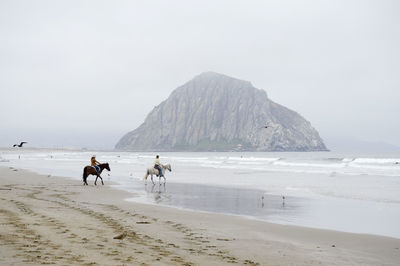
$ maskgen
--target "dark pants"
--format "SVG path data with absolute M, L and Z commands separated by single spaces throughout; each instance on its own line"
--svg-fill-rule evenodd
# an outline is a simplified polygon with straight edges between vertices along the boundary
M 155 165 L 159 171 L 159 176 L 162 176 L 162 169 L 160 165 Z

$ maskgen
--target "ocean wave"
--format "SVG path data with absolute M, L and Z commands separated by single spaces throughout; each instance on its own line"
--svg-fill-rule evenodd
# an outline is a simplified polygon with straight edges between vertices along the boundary
M 355 158 L 343 158 L 342 161 L 343 163 L 347 163 L 351 162 L 355 160 Z
M 307 192 L 307 193 L 311 192 L 311 189 L 303 187 L 296 187 L 288 186 L 284 188 L 286 189 L 284 190 L 290 191 L 303 192 Z
M 325 158 L 321 160 L 332 161 L 336 162 L 339 161 L 343 161 L 344 158 L 341 158 L 334 157 L 330 158 Z
M 229 160 L 240 161 L 262 161 L 271 162 L 280 160 L 281 158 L 278 157 L 274 158 L 275 157 L 270 158 L 262 157 L 263 158 L 257 157 L 230 157 L 226 158 Z
M 299 162 L 281 161 L 277 161 L 272 163 L 274 165 L 280 166 L 299 167 L 309 167 L 328 168 L 342 168 L 346 166 L 347 165 L 341 164 L 335 164 L 329 163 L 331 164 L 317 163 Z
M 162 157 L 166 159 L 179 160 L 188 160 L 192 161 L 207 160 L 210 158 L 208 157 L 182 157 L 168 156 L 164 156 Z
M 380 164 L 382 165 L 377 165 L 359 164 L 349 164 L 349 167 L 353 168 L 371 170 L 377 170 L 388 171 L 392 171 L 397 172 L 397 175 L 400 175 L 400 166 L 389 164 L 391 165 Z
M 393 164 L 400 163 L 400 158 L 356 158 L 351 162 L 355 163 L 360 164 Z
M 54 158 L 43 158 L 43 160 L 48 161 L 58 161 L 79 162 L 88 162 L 90 161 L 86 159 L 76 158 L 56 158 L 52 157 Z M 31 158 L 31 160 L 36 160 L 33 158 Z

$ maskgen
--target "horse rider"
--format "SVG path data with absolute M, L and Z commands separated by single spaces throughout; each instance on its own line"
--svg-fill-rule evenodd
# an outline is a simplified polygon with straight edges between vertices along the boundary
M 155 164 L 154 167 L 156 169 L 159 171 L 159 175 L 156 176 L 160 176 L 161 177 L 162 175 L 163 177 L 161 164 L 159 160 L 159 155 L 156 155 L 156 158 L 154 164 Z
M 91 158 L 91 166 L 95 168 L 97 173 L 101 172 L 100 171 L 100 167 L 97 165 L 101 164 L 96 160 L 96 155 L 93 155 Z

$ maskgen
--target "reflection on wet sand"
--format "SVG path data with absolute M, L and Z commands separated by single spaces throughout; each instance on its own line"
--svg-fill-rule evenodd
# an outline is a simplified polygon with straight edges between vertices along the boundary
M 145 191 L 154 197 L 154 202 L 157 203 L 161 203 L 166 201 L 168 196 L 167 197 L 166 188 L 166 183 L 162 183 L 158 184 L 151 184 L 149 185 L 145 184 Z
M 156 204 L 172 206 L 187 209 L 211 212 L 224 213 L 249 216 L 261 219 L 266 219 L 271 215 L 275 214 L 292 216 L 301 211 L 301 202 L 303 199 L 290 198 L 288 201 L 285 196 L 271 195 L 262 190 L 258 190 L 241 188 L 232 188 L 211 186 L 195 184 L 171 183 L 144 184 L 144 190 L 147 195 L 147 200 Z

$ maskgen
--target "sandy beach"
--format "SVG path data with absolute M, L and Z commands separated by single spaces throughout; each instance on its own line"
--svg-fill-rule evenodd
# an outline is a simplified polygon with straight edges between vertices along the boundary
M 259 265 L 398 265 L 400 260 L 400 239 L 384 237 L 280 225 L 233 216 L 186 211 L 165 207 L 128 202 L 124 200 L 135 195 L 111 188 L 109 181 L 103 186 L 83 186 L 80 181 L 59 177 L 40 175 L 23 170 L 4 166 L 0 171 L 0 245 L 0 265 L 46 264 L 69 265 Z

